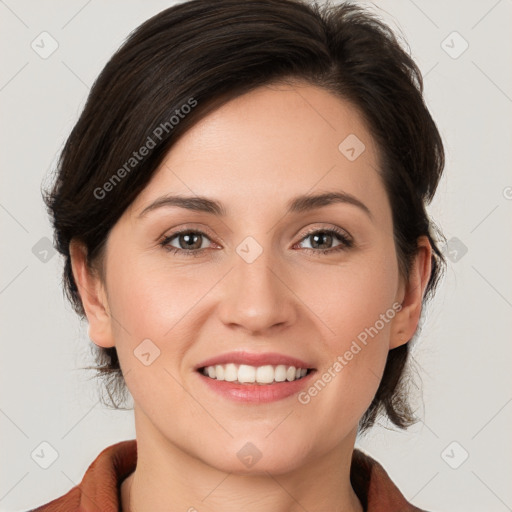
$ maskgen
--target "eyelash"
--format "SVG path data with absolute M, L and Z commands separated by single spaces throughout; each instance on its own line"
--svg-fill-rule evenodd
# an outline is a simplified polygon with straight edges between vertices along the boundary
M 342 244 L 330 249 L 317 249 L 305 248 L 305 250 L 315 255 L 324 254 L 331 254 L 352 248 L 354 244 L 353 240 L 342 231 L 335 228 L 329 229 L 315 229 L 305 234 L 298 243 L 303 241 L 312 235 L 321 233 L 335 235 Z M 168 245 L 173 239 L 182 234 L 196 234 L 204 236 L 209 239 L 208 235 L 202 231 L 184 228 L 186 229 L 177 231 L 165 237 L 159 244 L 166 250 L 174 254 L 181 253 L 186 256 L 198 257 L 201 256 L 206 249 L 191 250 L 187 250 L 174 247 Z

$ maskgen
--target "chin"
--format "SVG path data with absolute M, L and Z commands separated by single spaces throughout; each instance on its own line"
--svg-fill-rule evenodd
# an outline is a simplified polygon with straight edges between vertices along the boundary
M 295 458 L 284 457 L 284 453 L 277 456 L 274 454 L 269 457 L 262 456 L 262 458 L 252 465 L 245 466 L 238 458 L 232 459 L 227 459 L 212 466 L 221 471 L 241 476 L 245 475 L 258 476 L 263 476 L 268 477 L 268 474 L 275 475 L 286 474 L 296 470 L 304 464 Z
M 306 455 L 304 451 L 305 441 L 296 446 L 277 437 L 273 442 L 263 436 L 250 437 L 246 435 L 238 439 L 233 439 L 228 443 L 218 445 L 210 451 L 210 456 L 206 458 L 204 452 L 200 457 L 209 465 L 224 472 L 240 475 L 251 475 L 284 474 L 296 470 L 306 464 Z

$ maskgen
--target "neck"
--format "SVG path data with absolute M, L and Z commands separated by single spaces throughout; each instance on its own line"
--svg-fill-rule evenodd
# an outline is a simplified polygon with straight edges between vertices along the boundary
M 122 512 L 142 512 L 146 510 L 180 510 L 190 512 L 229 512 L 243 510 L 247 512 L 265 511 L 272 512 L 295 512 L 329 510 L 342 512 L 364 512 L 362 507 L 350 483 L 350 467 L 355 438 L 355 433 L 347 443 L 316 459 L 310 461 L 303 466 L 286 473 L 275 474 L 265 471 L 259 473 L 243 474 L 222 471 L 185 452 L 175 445 L 157 435 L 137 436 L 137 465 L 135 470 L 121 485 Z

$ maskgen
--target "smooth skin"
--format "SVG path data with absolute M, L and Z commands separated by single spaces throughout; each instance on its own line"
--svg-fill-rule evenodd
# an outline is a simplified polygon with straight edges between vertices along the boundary
M 351 104 L 320 88 L 299 82 L 264 86 L 232 100 L 200 121 L 178 140 L 150 182 L 113 227 L 107 242 L 104 282 L 86 266 L 84 252 L 78 243 L 71 243 L 72 266 L 89 323 L 89 336 L 99 347 L 116 347 L 128 389 L 133 397 L 138 454 L 137 469 L 121 484 L 123 511 L 238 511 L 253 512 L 329 511 L 362 512 L 362 507 L 350 484 L 349 469 L 359 421 L 375 395 L 382 376 L 388 351 L 410 340 L 418 326 L 425 289 L 431 270 L 431 247 L 426 237 L 420 237 L 408 283 L 400 278 L 393 236 L 391 208 L 380 175 L 377 148 L 360 116 Z M 402 305 L 400 310 L 307 405 L 299 402 L 297 395 L 265 404 L 241 404 L 216 394 L 207 387 L 193 367 L 202 361 L 228 351 L 277 352 L 305 359 L 320 375 L 348 350 L 356 337 L 389 310 L 395 302 Z M 158 207 L 139 218 L 140 212 L 155 200 L 165 194 L 208 197 L 224 204 L 226 217 L 174 207 Z M 333 191 L 349 193 L 367 206 L 371 215 L 351 203 L 333 203 L 307 212 L 286 214 L 287 202 L 299 195 Z M 337 147 L 351 133 L 365 143 L 366 150 L 352 162 Z M 336 236 L 317 239 L 307 234 L 312 229 L 320 231 L 337 227 L 352 238 L 354 246 L 335 251 L 342 243 Z M 144 365 L 133 352 L 147 338 L 159 348 L 161 354 L 149 365 Z M 250 264 L 235 249 L 250 235 L 264 251 Z M 181 227 L 203 232 L 191 250 L 182 234 L 163 246 L 159 242 Z M 249 442 L 261 452 L 261 459 L 248 469 L 236 454 Z M 182 249 L 182 253 L 170 253 L 168 247 Z M 197 257 L 184 253 L 202 250 Z

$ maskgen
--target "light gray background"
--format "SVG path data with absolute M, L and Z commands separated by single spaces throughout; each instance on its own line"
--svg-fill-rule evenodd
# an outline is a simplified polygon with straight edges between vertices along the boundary
M 378 3 L 386 20 L 403 33 L 425 77 L 425 97 L 443 137 L 447 154 L 445 174 L 430 212 L 452 244 L 447 274 L 427 315 L 422 337 L 412 353 L 421 366 L 423 421 L 405 433 L 379 426 L 357 444 L 382 463 L 406 497 L 420 507 L 437 511 L 512 511 L 511 423 L 512 417 L 511 355 L 512 281 L 512 206 L 511 139 L 512 87 L 512 0 L 451 1 L 391 0 Z M 62 295 L 60 286 L 62 262 L 60 256 L 45 252 L 45 237 L 52 240 L 52 232 L 40 195 L 40 184 L 47 184 L 57 155 L 83 106 L 93 80 L 130 31 L 152 15 L 172 5 L 172 1 L 98 0 L 48 1 L 0 0 L 2 59 L 0 78 L 1 131 L 2 135 L 0 209 L 2 243 L 0 285 L 2 351 L 0 416 L 1 440 L 0 510 L 20 512 L 57 498 L 79 483 L 86 469 L 103 448 L 121 440 L 134 438 L 133 411 L 106 411 L 98 402 L 98 389 L 91 372 L 76 369 L 91 363 L 86 323 L 81 325 Z M 47 470 L 40 467 L 30 455 L 49 442 L 59 456 Z M 45 30 L 59 43 L 56 51 L 44 60 L 31 48 L 31 42 L 50 49 L 50 39 L 40 41 Z M 466 451 L 470 455 L 456 470 L 451 467 L 460 464 Z M 465 40 L 470 46 L 460 55 Z M 468 249 L 462 255 L 460 242 Z

